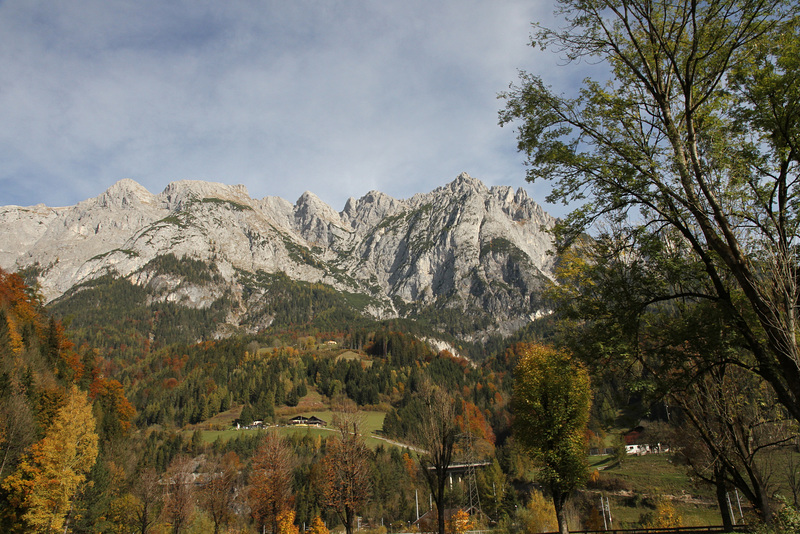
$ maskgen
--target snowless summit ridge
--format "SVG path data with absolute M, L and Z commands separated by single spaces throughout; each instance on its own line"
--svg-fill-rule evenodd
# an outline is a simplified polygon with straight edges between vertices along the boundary
M 556 222 L 524 190 L 503 186 L 487 187 L 479 180 L 464 173 L 448 184 L 401 201 L 375 190 L 348 200 L 340 213 L 308 191 L 293 204 L 279 197 L 251 198 L 245 186 L 194 180 L 173 181 L 161 193 L 153 194 L 132 179 L 122 179 L 100 195 L 66 208 L 0 206 L 0 267 L 8 271 L 25 270 L 36 275 L 44 301 L 54 300 L 74 288 L 105 275 L 127 279 L 133 283 L 160 288 L 157 297 L 196 307 L 208 306 L 220 294 L 227 292 L 240 299 L 233 323 L 258 304 L 259 292 L 242 294 L 245 273 L 284 273 L 293 280 L 327 284 L 337 290 L 366 295 L 373 303 L 365 311 L 379 317 L 393 316 L 426 306 L 480 309 L 493 315 L 501 330 L 511 331 L 539 312 L 538 296 L 543 283 L 552 276 L 552 239 L 546 231 Z M 166 280 L 148 267 L 157 258 L 168 254 L 214 264 L 222 280 L 188 289 L 188 282 L 174 277 Z

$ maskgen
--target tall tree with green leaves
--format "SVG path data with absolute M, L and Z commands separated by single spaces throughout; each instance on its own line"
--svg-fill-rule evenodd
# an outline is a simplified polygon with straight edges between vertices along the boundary
M 647 246 L 639 249 L 640 261 L 652 259 L 664 268 L 658 271 L 643 268 L 639 262 L 625 261 L 616 253 L 616 244 L 607 236 L 585 242 L 584 249 L 591 252 L 585 256 L 574 254 L 576 247 L 563 256 L 558 273 L 561 284 L 550 291 L 560 304 L 565 333 L 562 339 L 580 359 L 591 364 L 592 372 L 606 383 L 615 380 L 637 396 L 642 410 L 669 406 L 674 408 L 670 422 L 680 428 L 672 445 L 681 448 L 695 477 L 715 485 L 723 521 L 728 527 L 733 523 L 727 512 L 727 489 L 736 486 L 765 521 L 770 520 L 769 477 L 765 476 L 766 459 L 791 436 L 786 431 L 794 420 L 780 403 L 776 403 L 774 392 L 764 379 L 742 365 L 752 358 L 737 330 L 712 301 L 687 299 L 675 302 L 648 302 L 659 289 L 670 287 L 699 292 L 707 282 L 682 256 L 666 260 L 670 248 L 652 238 Z
M 576 97 L 555 94 L 540 77 L 523 73 L 520 84 L 503 95 L 508 101 L 500 123 L 519 121 L 519 149 L 528 155 L 528 180 L 545 179 L 555 182 L 549 201 L 581 204 L 557 228 L 557 245 L 562 252 L 589 228 L 611 245 L 603 250 L 628 267 L 623 273 L 650 275 L 615 279 L 621 293 L 631 290 L 644 297 L 617 311 L 635 320 L 653 304 L 709 303 L 740 336 L 748 357 L 735 363 L 756 373 L 771 384 L 780 402 L 800 421 L 800 353 L 796 342 L 798 287 L 798 201 L 800 170 L 800 82 L 798 3 L 790 0 L 721 0 L 716 2 L 633 0 L 559 0 L 559 12 L 567 21 L 563 30 L 536 29 L 534 46 L 558 49 L 568 61 L 592 60 L 607 66 L 608 81 L 585 80 Z M 683 271 L 694 284 L 666 279 Z M 590 256 L 589 266 L 608 257 Z M 591 319 L 596 311 L 586 308 L 584 318 Z
M 565 505 L 570 495 L 587 477 L 587 455 L 586 432 L 591 404 L 591 391 L 589 374 L 581 364 L 572 359 L 568 353 L 545 346 L 528 344 L 516 349 L 520 356 L 515 372 L 513 399 L 514 433 L 517 440 L 534 459 L 539 469 L 539 477 L 552 496 L 560 533 L 569 533 L 565 512 Z

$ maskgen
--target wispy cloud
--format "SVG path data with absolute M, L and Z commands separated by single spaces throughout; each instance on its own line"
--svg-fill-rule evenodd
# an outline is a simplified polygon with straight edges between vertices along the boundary
M 339 210 L 347 199 L 375 188 L 401 198 L 438 187 L 464 170 L 490 184 L 524 185 L 524 172 L 511 129 L 497 127 L 498 93 L 516 78 L 517 68 L 532 70 L 556 61 L 527 47 L 531 21 L 549 17 L 551 3 L 519 0 L 373 1 L 298 0 L 288 1 L 118 1 L 38 2 L 31 0 L 6 0 L 0 10 L 0 204 L 68 205 L 97 194 L 121 178 L 133 178 L 155 193 L 172 180 L 193 178 L 245 184 L 253 197 L 276 195 L 293 201 L 308 189 Z M 526 186 L 540 200 L 545 192 Z

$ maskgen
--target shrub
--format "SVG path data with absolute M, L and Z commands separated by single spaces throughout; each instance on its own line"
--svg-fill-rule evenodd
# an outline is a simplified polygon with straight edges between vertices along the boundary
M 777 499 L 781 504 L 779 509 L 775 512 L 772 525 L 760 525 L 754 530 L 754 534 L 795 534 L 800 532 L 800 510 L 795 506 L 791 505 L 782 497 L 778 495 Z
M 544 497 L 539 491 L 532 491 L 530 500 L 526 506 L 517 512 L 517 519 L 524 534 L 531 534 L 541 532 L 550 532 L 558 530 L 558 526 L 554 506 L 552 502 Z
M 660 500 L 656 505 L 655 510 L 642 515 L 640 519 L 641 525 L 646 528 L 662 528 L 679 527 L 683 526 L 683 518 L 669 500 Z

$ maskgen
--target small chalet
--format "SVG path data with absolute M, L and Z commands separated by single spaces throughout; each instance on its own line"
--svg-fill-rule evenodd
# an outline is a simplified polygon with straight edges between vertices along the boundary
M 323 427 L 327 426 L 327 422 L 315 416 L 307 417 L 301 415 L 293 418 L 288 421 L 289 425 L 300 426 L 310 426 Z
M 640 455 L 655 453 L 669 452 L 669 446 L 658 442 L 654 443 L 650 440 L 654 437 L 647 434 L 645 427 L 638 426 L 624 434 L 625 446 L 626 454 L 639 456 Z

